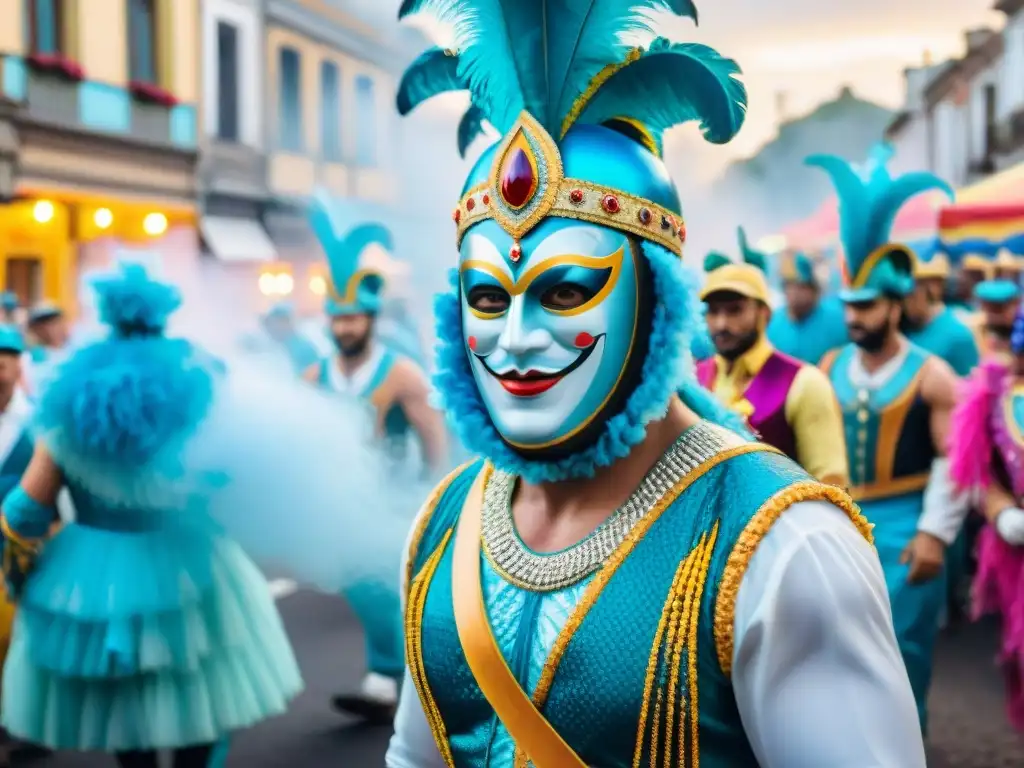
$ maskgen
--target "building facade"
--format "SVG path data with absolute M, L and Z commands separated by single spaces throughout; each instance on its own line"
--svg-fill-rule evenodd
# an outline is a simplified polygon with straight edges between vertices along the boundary
M 995 7 L 1007 16 L 1002 35 L 1004 50 L 1000 75 L 1000 97 L 997 109 L 996 131 L 996 163 L 1000 170 L 1024 162 L 1024 0 L 1001 0 Z
M 925 60 L 921 66 L 904 69 L 905 95 L 904 104 L 896 114 L 886 130 L 886 139 L 893 147 L 894 155 L 891 167 L 894 174 L 917 171 L 931 167 L 931 160 L 929 150 L 929 116 L 926 108 L 925 93 L 928 83 L 952 63 L 933 65 L 926 53 Z
M 0 97 L 17 105 L 12 122 L 17 132 L 16 200 L 0 208 L 0 284 L 17 292 L 25 304 L 46 298 L 73 309 L 79 301 L 82 274 L 128 252 L 157 263 L 173 277 L 190 271 L 196 258 L 196 200 L 199 0 L 0 0 Z

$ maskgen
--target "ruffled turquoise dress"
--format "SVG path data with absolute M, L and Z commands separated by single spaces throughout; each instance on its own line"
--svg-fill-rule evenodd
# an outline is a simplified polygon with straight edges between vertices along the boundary
M 0 718 L 15 737 L 56 749 L 117 751 L 163 749 L 211 742 L 285 711 L 289 702 L 303 688 L 300 673 L 264 576 L 236 543 L 201 509 L 134 505 L 130 508 L 109 504 L 79 482 L 67 483 L 78 517 L 46 542 L 21 591 L 10 651 L 6 660 Z M 52 521 L 41 506 L 7 509 L 7 525 L 23 538 L 43 537 Z

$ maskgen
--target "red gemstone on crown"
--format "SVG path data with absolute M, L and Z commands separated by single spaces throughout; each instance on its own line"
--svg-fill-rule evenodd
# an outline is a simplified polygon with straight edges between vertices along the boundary
M 640 222 L 644 225 L 648 225 L 652 220 L 652 213 L 649 208 L 643 207 L 638 213 L 638 217 Z
M 681 224 L 678 229 L 677 233 L 679 238 L 681 242 L 685 242 L 686 238 L 686 229 L 685 224 Z
M 461 212 L 459 209 L 455 209 L 452 214 L 453 221 L 457 224 L 460 222 L 461 216 Z
M 482 197 L 482 201 L 483 205 L 487 206 L 490 202 L 490 198 L 488 194 L 484 194 Z
M 522 255 L 522 250 L 521 246 L 517 242 L 511 246 L 509 253 L 509 257 L 512 262 L 517 262 L 521 259 Z
M 467 211 L 472 211 L 475 207 L 475 201 L 473 198 L 469 198 L 466 202 L 466 207 Z
M 502 176 L 500 189 L 502 197 L 512 208 L 522 208 L 528 203 L 536 190 L 537 182 L 532 165 L 525 151 L 521 148 L 517 147 L 506 161 Z
M 620 205 L 618 199 L 612 195 L 605 195 L 602 201 L 602 206 L 606 212 L 613 214 L 620 212 Z
M 578 205 L 582 203 L 584 198 L 584 192 L 580 189 L 574 189 L 570 191 L 569 197 L 571 204 Z

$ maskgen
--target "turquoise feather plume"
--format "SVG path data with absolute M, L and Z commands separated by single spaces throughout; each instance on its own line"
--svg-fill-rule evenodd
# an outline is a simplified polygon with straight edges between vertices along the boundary
M 360 268 L 360 255 L 369 246 L 375 243 L 391 253 L 394 249 L 393 236 L 388 228 L 378 220 L 377 213 L 360 204 L 346 201 L 344 205 L 338 206 L 326 195 L 318 193 L 313 198 L 309 213 L 309 223 L 325 254 L 332 284 L 339 294 L 344 294 L 351 279 Z M 383 284 L 379 277 L 368 276 L 363 283 L 372 278 L 372 285 L 365 286 L 372 291 L 379 291 Z
M 709 273 L 731 263 L 729 257 L 719 252 L 712 251 L 707 254 L 703 263 L 703 268 L 705 273 Z
M 867 167 L 860 173 L 847 161 L 835 155 L 812 155 L 805 159 L 805 165 L 821 168 L 830 176 L 839 202 L 840 236 L 851 277 L 856 274 L 869 255 L 890 241 L 892 227 L 899 211 L 906 202 L 916 195 L 932 190 L 941 190 L 952 200 L 955 194 L 951 186 L 936 175 L 926 172 L 908 173 L 892 179 L 886 166 L 893 153 L 890 146 L 882 144 L 873 148 Z
M 743 262 L 756 267 L 762 272 L 767 273 L 768 265 L 768 256 L 762 252 L 756 250 L 750 247 L 747 236 L 743 227 L 738 227 L 737 232 L 741 255 Z
M 641 123 L 652 135 L 660 151 L 664 132 L 673 126 L 698 120 L 705 139 L 714 144 L 725 144 L 739 132 L 745 118 L 747 98 L 745 86 L 737 77 L 741 70 L 734 60 L 725 58 L 708 46 L 689 43 L 674 43 L 664 38 L 657 38 L 635 59 L 626 64 L 608 79 L 590 101 L 580 117 L 580 122 L 599 124 L 624 115 Z
M 434 47 L 424 52 L 407 68 L 402 77 L 397 90 L 396 103 L 399 114 L 405 116 L 423 102 L 442 93 L 466 90 L 467 86 L 458 75 L 459 57 L 448 50 L 438 47 Z
M 484 111 L 472 104 L 463 115 L 459 122 L 457 135 L 459 156 L 464 158 L 470 145 L 480 136 L 484 134 Z
M 400 8 L 399 18 L 424 12 L 452 25 L 458 50 L 458 76 L 471 90 L 473 103 L 481 107 L 489 123 L 504 135 L 525 109 L 552 134 L 559 137 L 565 117 L 571 113 L 581 94 L 588 93 L 596 76 L 609 65 L 622 64 L 631 48 L 624 39 L 630 32 L 653 36 L 651 11 L 666 10 L 696 20 L 696 11 L 691 0 L 580 0 L 576 2 L 555 2 L 551 0 L 406 0 Z M 687 87 L 652 89 L 663 98 L 687 97 L 687 108 L 652 111 L 646 102 L 652 92 L 646 89 L 629 99 L 630 90 L 635 87 L 635 76 L 628 76 L 609 88 L 618 94 L 604 108 L 615 107 L 611 117 L 651 118 L 658 132 L 680 120 L 698 119 L 711 125 L 710 136 L 725 134 L 719 112 L 692 114 L 707 104 L 694 92 L 710 81 L 705 77 Z M 647 63 L 639 70 L 662 82 L 669 78 Z M 672 76 L 694 77 L 693 69 L 677 65 L 671 67 Z M 724 64 L 714 60 L 704 69 L 728 70 Z M 598 94 L 610 87 L 607 82 L 597 90 Z M 733 65 L 729 77 L 739 70 Z

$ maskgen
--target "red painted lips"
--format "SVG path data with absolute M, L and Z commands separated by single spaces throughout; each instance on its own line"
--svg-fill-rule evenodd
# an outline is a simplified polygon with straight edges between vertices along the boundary
M 517 397 L 531 397 L 539 395 L 549 390 L 563 378 L 563 374 L 547 375 L 534 371 L 530 371 L 525 374 L 512 374 L 500 377 L 499 382 L 506 391 Z

